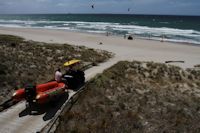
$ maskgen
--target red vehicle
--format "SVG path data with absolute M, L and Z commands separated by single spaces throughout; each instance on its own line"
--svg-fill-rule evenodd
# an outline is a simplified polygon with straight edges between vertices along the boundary
M 29 85 L 24 88 L 19 89 L 14 93 L 12 98 L 16 101 L 20 101 L 24 99 L 28 101 L 26 102 L 35 102 L 40 104 L 48 102 L 51 99 L 57 97 L 55 96 L 59 96 L 64 93 L 65 93 L 66 85 L 63 83 L 59 83 L 56 81 L 46 83 L 37 85 L 38 86 Z
M 71 68 L 69 72 L 63 75 L 63 82 L 61 82 L 53 81 L 42 84 L 36 85 L 37 86 L 32 85 L 28 85 L 23 88 L 19 89 L 16 91 L 14 93 L 12 97 L 13 100 L 16 101 L 26 100 L 29 106 L 33 104 L 31 103 L 43 104 L 55 99 L 59 97 L 67 91 L 64 90 L 69 89 L 75 89 L 84 84 L 85 81 L 84 72 L 79 70 L 71 70 Z M 71 66 L 79 63 L 81 61 L 77 60 L 72 60 L 70 61 L 65 63 L 64 66 Z

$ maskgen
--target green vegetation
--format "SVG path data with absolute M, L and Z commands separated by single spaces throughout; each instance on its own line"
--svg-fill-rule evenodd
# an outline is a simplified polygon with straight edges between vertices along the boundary
M 112 57 L 112 54 L 108 52 L 100 50 L 89 49 L 85 47 L 81 46 L 80 47 L 76 46 L 72 46 L 67 44 L 49 44 L 41 42 L 25 41 L 23 38 L 9 35 L 0 35 L 0 89 L 1 87 L 0 96 L 0 103 L 4 99 L 10 97 L 14 90 L 23 86 L 28 83 L 43 83 L 52 79 L 54 75 L 55 70 L 59 67 L 63 68 L 63 63 L 74 58 L 82 60 L 84 62 L 92 62 L 96 64 L 103 62 Z
M 87 87 L 86 91 L 81 94 L 78 101 L 69 112 L 67 112 L 61 117 L 59 127 L 58 125 L 56 133 L 77 132 L 81 133 L 94 132 L 107 132 L 111 133 L 138 132 L 152 133 L 159 132 L 200 132 L 200 88 L 200 76 L 199 71 L 191 69 L 185 70 L 178 67 L 157 63 L 149 62 L 142 62 L 134 61 L 132 62 L 122 61 L 105 71 L 103 74 L 96 77 L 91 81 Z
M 16 36 L 8 35 L 0 35 L 0 43 L 5 45 L 6 44 L 14 46 L 19 43 L 23 42 L 24 39 L 20 37 Z

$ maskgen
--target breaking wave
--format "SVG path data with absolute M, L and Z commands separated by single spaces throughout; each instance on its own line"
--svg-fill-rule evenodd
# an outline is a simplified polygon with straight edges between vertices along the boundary
M 200 44 L 200 32 L 195 30 L 189 30 L 179 29 L 164 27 L 155 27 L 141 26 L 136 23 L 125 24 L 121 23 L 103 22 L 93 22 L 73 21 L 58 21 L 40 20 L 36 21 L 30 20 L 8 20 L 0 19 L 0 26 L 3 27 L 15 27 L 36 28 L 57 29 L 66 30 L 79 31 L 83 32 L 94 33 L 105 34 L 103 33 L 109 32 L 115 35 L 133 34 L 138 36 L 139 37 L 148 38 L 150 37 L 151 39 L 158 40 L 163 36 L 165 37 L 165 40 L 175 42 L 183 42 L 187 43 Z

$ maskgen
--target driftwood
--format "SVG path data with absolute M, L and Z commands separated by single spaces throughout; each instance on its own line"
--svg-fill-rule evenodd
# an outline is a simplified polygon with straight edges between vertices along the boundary
M 200 68 L 200 64 L 196 65 L 193 67 Z
M 165 63 L 185 63 L 185 61 L 165 61 Z

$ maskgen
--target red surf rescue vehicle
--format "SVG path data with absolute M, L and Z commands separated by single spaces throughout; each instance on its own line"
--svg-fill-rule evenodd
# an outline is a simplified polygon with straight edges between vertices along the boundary
M 35 85 L 37 86 L 32 85 L 28 85 L 23 88 L 16 90 L 13 94 L 12 99 L 16 101 L 20 101 L 25 99 L 28 104 L 29 105 L 33 103 L 42 104 L 46 103 L 59 97 L 66 92 L 66 89 L 75 89 L 80 86 L 84 84 L 85 80 L 84 72 L 79 70 L 73 70 L 72 68 L 81 62 L 79 61 L 81 60 L 72 60 L 67 62 L 63 65 L 66 67 L 69 67 L 68 71 L 63 75 L 63 78 L 62 82 L 52 81 L 43 84 Z

